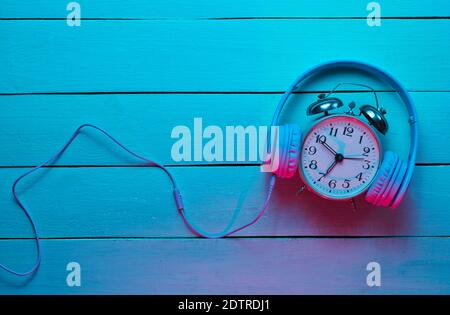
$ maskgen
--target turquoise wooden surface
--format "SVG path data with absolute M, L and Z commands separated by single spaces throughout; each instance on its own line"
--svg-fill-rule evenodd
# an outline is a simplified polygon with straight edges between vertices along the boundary
M 168 180 L 159 170 L 140 167 L 108 167 L 47 169 L 23 183 L 20 193 L 26 203 L 30 206 L 41 229 L 42 236 L 49 238 L 80 237 L 192 237 L 175 209 Z M 358 199 L 356 211 L 350 203 L 331 203 L 306 192 L 300 196 L 295 195 L 301 184 L 298 178 L 278 183 L 270 209 L 258 225 L 239 233 L 239 235 L 258 236 L 394 236 L 445 236 L 450 228 L 449 215 L 445 204 L 449 197 L 447 187 L 436 187 L 435 182 L 444 182 L 450 177 L 450 168 L 446 166 L 422 166 L 417 169 L 409 195 L 399 209 L 395 210 L 368 206 L 362 199 Z M 171 168 L 179 183 L 185 201 L 186 207 L 195 223 L 207 231 L 218 232 L 226 226 L 236 208 L 242 208 L 237 225 L 248 222 L 258 213 L 264 195 L 266 175 L 259 172 L 259 167 L 183 167 Z M 0 184 L 2 194 L 0 200 L 2 228 L 0 238 L 30 237 L 31 231 L 22 213 L 18 210 L 9 194 L 9 184 L 25 169 L 1 169 L 0 175 L 5 179 Z
M 2 41 L 0 48 L 3 64 L 0 80 L 0 93 L 63 92 L 158 92 L 191 91 L 195 92 L 282 91 L 304 69 L 325 60 L 344 58 L 361 59 L 388 69 L 411 90 L 448 90 L 446 73 L 450 70 L 447 53 L 450 48 L 448 37 L 450 26 L 449 20 L 386 20 L 380 28 L 369 28 L 365 20 L 257 20 L 143 21 L 84 21 L 80 28 L 69 28 L 64 20 L 1 21 L 0 37 Z M 330 89 L 330 82 L 330 78 L 322 89 Z M 31 73 L 39 74 L 39 80 L 35 77 Z
M 78 126 L 86 122 L 94 123 L 104 127 L 136 151 L 169 165 L 192 164 L 201 164 L 201 162 L 189 161 L 175 162 L 171 156 L 171 148 L 177 139 L 171 139 L 172 129 L 180 124 L 193 128 L 194 117 L 203 117 L 203 126 L 214 125 L 224 127 L 228 125 L 261 126 L 269 124 L 280 95 L 276 94 L 193 94 L 143 94 L 109 95 L 33 95 L 0 97 L 0 108 L 9 108 L 0 117 L 0 141 L 3 146 L 4 154 L 0 155 L 0 165 L 15 166 L 31 166 L 43 161 L 60 146 L 73 132 Z M 442 145 L 440 141 L 429 141 L 430 138 L 438 138 L 445 142 L 450 140 L 450 132 L 447 126 L 450 109 L 442 104 L 450 103 L 450 92 L 413 92 L 412 96 L 415 100 L 420 117 L 420 146 L 417 163 L 450 163 L 450 148 Z M 87 129 L 64 156 L 56 162 L 60 165 L 122 165 L 133 161 L 100 135 Z M 406 157 L 409 143 L 403 137 L 408 131 L 407 116 L 395 93 L 379 93 L 380 102 L 387 108 L 391 131 L 389 137 L 381 138 L 386 149 L 395 150 Z M 282 115 L 283 121 L 300 122 L 304 121 L 305 105 L 315 100 L 317 93 L 294 96 L 292 104 Z M 373 102 L 373 96 L 368 93 L 344 93 L 339 96 L 347 103 L 354 99 L 360 104 Z M 228 164 L 243 164 L 238 161 Z M 429 113 L 440 113 L 433 116 Z M 245 163 L 250 162 L 247 156 Z M 333 86 L 336 81 L 328 85 Z
M 227 1 L 213 0 L 197 0 L 193 1 L 173 0 L 129 0 L 125 2 L 118 0 L 98 0 L 83 6 L 83 17 L 92 19 L 99 18 L 114 18 L 169 19 L 224 18 L 299 18 L 305 17 L 316 18 L 326 17 L 331 18 L 346 18 L 353 17 L 366 18 L 367 14 L 365 10 L 368 2 L 357 0 L 349 0 L 337 2 L 326 0 L 311 1 L 307 0 L 285 0 L 281 2 L 274 0 L 231 0 Z M 65 8 L 68 2 L 63 0 L 43 1 L 26 0 L 19 2 L 12 0 L 3 0 L 0 14 L 0 18 L 66 18 Z M 425 6 L 420 0 L 403 0 L 389 1 L 377 1 L 382 5 L 383 17 L 449 17 L 450 9 L 446 0 L 429 0 Z
M 61 240 L 43 241 L 43 250 L 48 257 L 40 272 L 31 280 L 26 282 L 1 275 L 0 292 L 53 294 L 57 293 L 72 294 L 92 293 L 101 294 L 174 294 L 253 294 L 257 292 L 264 294 L 311 294 L 315 293 L 392 294 L 396 293 L 411 294 L 437 294 L 448 293 L 450 289 L 447 276 L 450 272 L 449 240 L 445 238 L 365 239 L 237 239 L 215 240 L 169 239 L 135 240 Z M 28 257 L 16 247 L 32 249 L 31 241 L 0 241 L 1 256 L 8 260 L 3 253 L 8 250 L 16 252 L 15 262 L 25 268 Z M 65 283 L 67 273 L 65 269 L 66 264 L 75 258 L 82 265 L 82 287 L 68 287 Z M 366 285 L 366 264 L 371 261 L 378 261 L 382 267 L 382 286 L 371 288 Z
M 214 166 L 204 162 L 174 162 L 170 155 L 172 127 L 192 124 L 194 117 L 202 117 L 205 125 L 267 125 L 282 91 L 300 72 L 317 63 L 336 58 L 355 58 L 379 65 L 395 75 L 410 90 L 418 108 L 421 132 L 416 172 L 407 198 L 398 210 L 370 207 L 359 197 L 356 210 L 348 203 L 330 203 L 306 192 L 295 196 L 301 184 L 298 178 L 279 183 L 269 210 L 257 225 L 227 240 L 196 239 L 185 227 L 174 207 L 168 180 L 156 169 L 141 167 L 91 130 L 78 139 L 56 167 L 44 169 L 21 185 L 19 192 L 31 209 L 43 237 L 43 265 L 36 276 L 22 281 L 0 272 L 0 294 L 161 293 L 354 293 L 375 294 L 398 293 L 450 293 L 448 182 L 450 171 L 449 132 L 449 57 L 450 6 L 447 1 L 380 1 L 383 18 L 381 27 L 366 26 L 366 1 L 263 1 L 108 1 L 82 2 L 82 27 L 66 26 L 66 1 L 3 1 L 0 5 L 0 145 L 0 261 L 21 269 L 31 265 L 35 252 L 29 225 L 11 198 L 10 185 L 16 176 L 44 160 L 60 146 L 78 125 L 88 122 L 102 126 L 139 153 L 169 165 L 180 184 L 188 211 L 199 226 L 213 233 L 224 228 L 236 206 L 242 208 L 238 223 L 248 222 L 259 211 L 267 178 L 254 163 L 230 163 Z M 307 82 L 304 93 L 296 96 L 283 116 L 284 121 L 304 121 L 304 108 L 316 95 L 342 81 L 367 82 L 378 89 L 392 129 L 382 146 L 405 156 L 408 148 L 406 117 L 397 97 L 387 86 L 358 72 L 338 72 Z M 382 265 L 382 287 L 370 289 L 366 284 L 366 264 L 374 260 Z M 66 264 L 74 260 L 82 265 L 82 287 L 66 286 Z M 340 94 L 346 103 L 354 99 L 360 104 L 373 101 L 370 94 L 355 90 Z

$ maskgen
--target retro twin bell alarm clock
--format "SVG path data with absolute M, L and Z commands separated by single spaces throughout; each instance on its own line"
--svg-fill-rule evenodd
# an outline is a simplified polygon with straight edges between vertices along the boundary
M 301 177 L 308 189 L 327 199 L 336 200 L 345 200 L 356 196 L 367 190 L 378 172 L 382 155 L 382 150 L 376 131 L 384 135 L 388 129 L 388 124 L 385 117 L 386 111 L 379 106 L 375 91 L 371 88 L 375 96 L 376 106 L 366 105 L 360 107 L 358 115 L 354 113 L 355 103 L 351 102 L 348 106 L 349 110 L 345 113 L 334 113 L 345 104 L 338 98 L 330 97 L 337 87 L 344 84 L 340 84 L 327 95 L 321 93 L 318 100 L 310 105 L 307 110 L 307 115 L 314 115 L 319 116 L 308 130 L 301 145 L 299 168 Z M 344 83 L 351 85 L 361 85 L 352 83 Z M 367 122 L 360 118 L 365 117 Z
M 390 84 L 400 96 L 409 113 L 408 122 L 411 129 L 410 149 L 408 161 L 404 162 L 398 155 L 390 151 L 382 152 L 379 137 L 387 134 L 389 127 L 385 117 L 386 111 L 380 106 L 376 92 L 367 85 L 351 83 L 339 83 L 329 94 L 320 94 L 317 101 L 309 105 L 306 112 L 308 116 L 317 116 L 302 139 L 300 126 L 294 124 L 280 125 L 278 132 L 278 145 L 271 154 L 273 159 L 274 153 L 278 158 L 277 166 L 272 172 L 279 178 L 289 178 L 295 175 L 298 170 L 305 185 L 309 190 L 324 198 L 332 200 L 348 200 L 366 192 L 366 201 L 375 205 L 396 208 L 404 197 L 412 177 L 417 149 L 417 132 L 416 113 L 412 100 L 407 92 L 396 79 L 380 69 L 364 63 L 352 61 L 338 61 L 319 65 L 306 72 L 296 80 L 281 98 L 272 120 L 272 126 L 277 126 L 281 111 L 292 93 L 307 79 L 320 72 L 341 68 L 361 70 Z M 356 105 L 353 101 L 347 106 L 349 111 L 338 113 L 339 108 L 345 106 L 340 99 L 332 96 L 336 89 L 343 84 L 355 85 L 369 88 L 375 96 L 375 105 L 364 105 L 355 110 Z

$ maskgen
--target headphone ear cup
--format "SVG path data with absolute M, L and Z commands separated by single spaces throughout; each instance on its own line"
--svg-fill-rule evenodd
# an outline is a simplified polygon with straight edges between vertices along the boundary
M 407 163 L 402 160 L 400 161 L 401 165 L 401 168 L 393 186 L 392 191 L 392 192 L 388 201 L 389 202 L 388 206 L 394 209 L 398 206 L 403 199 L 405 193 L 400 194 L 399 196 L 401 186 L 403 182 L 407 172 L 408 167 Z
M 392 201 L 390 205 L 391 209 L 395 209 L 399 206 L 403 199 L 406 194 L 408 187 L 402 189 L 402 185 L 405 179 L 408 175 L 408 163 L 405 162 L 405 171 L 402 178 L 401 177 L 400 187 L 399 187 L 395 197 Z
M 278 146 L 275 150 L 275 156 L 272 157 L 273 160 L 278 161 L 278 164 L 275 169 L 274 172 L 279 178 L 284 178 L 285 167 L 286 161 L 285 163 L 287 148 L 286 150 L 288 139 L 287 140 L 288 132 L 288 126 L 286 125 L 281 125 L 283 126 L 279 126 L 278 133 L 277 138 L 278 136 L 277 142 L 278 140 Z
M 396 195 L 399 189 L 406 170 L 406 164 L 400 159 L 399 159 L 395 170 L 393 175 L 390 180 L 386 189 L 379 201 L 378 205 L 386 207 L 390 207 L 390 206 Z
M 299 159 L 301 140 L 301 131 L 299 126 L 294 124 L 287 124 L 279 127 L 279 148 L 278 152 L 279 156 L 279 163 L 278 167 L 274 172 L 278 177 L 283 178 L 290 178 L 294 176 L 298 167 L 299 163 Z
M 382 195 L 385 191 L 394 172 L 399 159 L 397 155 L 391 151 L 387 151 L 384 155 L 384 159 L 372 184 L 367 192 L 365 199 L 369 203 L 376 205 L 379 201 Z
M 295 124 L 290 124 L 290 136 L 291 134 L 290 140 L 289 149 L 287 157 L 287 178 L 293 177 L 296 173 L 298 169 L 299 165 L 299 159 L 301 147 L 302 135 L 301 130 L 299 126 Z
M 390 170 L 388 175 L 385 179 L 383 188 L 379 191 L 377 196 L 374 201 L 373 204 L 377 206 L 382 206 L 383 199 L 384 199 L 389 191 L 390 187 L 392 187 L 393 180 L 398 173 L 399 167 L 399 163 L 400 161 L 398 155 L 394 154 L 395 156 L 395 161 L 393 165 L 392 164 L 392 169 Z

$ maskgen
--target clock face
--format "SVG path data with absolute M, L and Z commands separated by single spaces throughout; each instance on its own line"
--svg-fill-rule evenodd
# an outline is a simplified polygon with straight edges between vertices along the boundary
M 316 123 L 307 133 L 302 146 L 300 166 L 302 178 L 309 189 L 327 199 L 340 200 L 348 199 L 358 195 L 365 191 L 371 183 L 377 172 L 380 163 L 381 149 L 378 139 L 373 130 L 364 122 L 352 116 L 342 115 L 328 116 Z

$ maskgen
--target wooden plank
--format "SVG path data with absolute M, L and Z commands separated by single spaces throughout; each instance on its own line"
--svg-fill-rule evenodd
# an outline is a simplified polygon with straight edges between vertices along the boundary
M 171 154 L 172 145 L 178 140 L 171 138 L 172 129 L 179 125 L 188 126 L 192 132 L 195 117 L 202 117 L 204 127 L 215 125 L 225 129 L 226 126 L 265 126 L 269 124 L 280 95 L 240 95 L 212 95 L 206 94 L 184 95 L 171 94 L 169 95 L 70 95 L 8 96 L 0 97 L 0 106 L 3 110 L 0 116 L 0 141 L 2 148 L 0 159 L 0 166 L 11 166 L 36 165 L 44 161 L 64 143 L 79 125 L 90 122 L 103 127 L 134 150 L 165 164 L 174 165 L 178 164 L 219 163 L 223 162 L 196 162 L 191 155 L 191 161 L 174 161 Z M 418 163 L 449 163 L 450 149 L 447 145 L 442 147 L 441 143 L 450 142 L 450 131 L 447 127 L 449 113 L 449 109 L 442 105 L 450 102 L 450 93 L 432 92 L 434 93 L 411 93 L 418 109 L 420 134 Z M 61 165 L 123 165 L 133 161 L 101 135 L 91 130 L 87 130 L 76 141 L 73 146 L 57 163 Z M 406 122 L 407 117 L 397 96 L 392 93 L 379 93 L 380 103 L 387 108 L 390 130 L 387 136 L 382 138 L 383 148 L 395 151 L 405 157 L 409 146 L 408 137 L 409 129 Z M 305 122 L 305 105 L 315 101 L 317 93 L 296 96 L 281 117 L 283 122 L 299 122 L 305 130 L 309 127 L 309 123 Z M 358 105 L 374 102 L 370 93 L 344 93 L 337 95 L 347 104 L 354 99 Z M 429 139 L 441 139 L 441 141 L 429 141 Z M 245 163 L 251 162 L 247 155 Z
M 450 20 L 387 20 L 378 28 L 368 27 L 365 20 L 264 20 L 140 21 L 85 21 L 81 27 L 68 27 L 65 20 L 58 21 L 0 21 L 0 52 L 3 62 L 0 78 L 0 93 L 58 92 L 179 91 L 283 91 L 299 73 L 313 65 L 332 59 L 349 58 L 367 61 L 389 70 L 411 90 L 450 90 L 447 75 L 450 71 L 448 55 L 450 43 L 447 39 L 450 28 Z M 321 83 L 322 89 L 329 89 L 330 80 L 335 81 L 336 76 L 328 76 L 325 84 Z M 339 80 L 348 80 L 347 76 L 339 76 Z
M 289 18 L 306 17 L 310 18 L 333 17 L 366 17 L 368 13 L 366 9 L 368 1 L 362 0 L 349 0 L 338 2 L 332 2 L 325 0 L 320 0 L 312 2 L 307 0 L 262 1 L 256 0 L 231 0 L 226 2 L 215 0 L 197 0 L 188 2 L 180 0 L 154 0 L 150 1 L 142 0 L 129 0 L 125 2 L 118 0 L 97 0 L 93 2 L 81 2 L 82 18 L 145 18 L 149 19 L 158 18 L 174 19 L 185 18 L 238 18 L 255 17 L 259 18 L 272 17 L 285 17 Z M 12 0 L 3 0 L 0 18 L 65 18 L 67 14 L 66 7 L 68 2 L 64 0 L 46 1 L 42 0 L 34 1 L 30 0 L 19 2 Z M 394 1 L 380 1 L 383 17 L 419 17 L 450 16 L 450 9 L 446 0 L 436 0 L 430 1 L 425 5 L 421 0 L 398 0 Z
M 148 240 L 61 240 L 43 241 L 44 260 L 41 269 L 32 280 L 28 282 L 0 273 L 0 294 L 221 294 L 407 294 L 450 294 L 450 284 L 448 280 L 450 272 L 450 240 L 446 238 L 390 238 L 384 239 L 245 239 L 211 240 L 168 239 Z M 23 269 L 30 265 L 30 261 L 33 257 L 32 243 L 28 241 L 0 241 L 0 261 Z M 66 264 L 76 261 L 81 265 L 81 287 L 68 287 L 66 283 Z M 381 287 L 369 287 L 366 283 L 367 274 L 366 267 L 369 262 L 378 262 L 381 267 Z
M 42 236 L 48 238 L 85 237 L 190 237 L 194 236 L 185 226 L 175 207 L 169 181 L 160 170 L 152 168 L 67 168 L 47 169 L 25 181 L 19 188 L 20 195 L 33 214 Z M 357 200 L 357 210 L 348 202 L 329 202 L 306 191 L 297 196 L 301 183 L 297 177 L 291 180 L 279 180 L 268 211 L 257 224 L 236 235 L 249 236 L 381 236 L 431 236 L 450 235 L 450 214 L 446 205 L 450 197 L 449 191 L 444 184 L 450 176 L 450 166 L 418 167 L 408 194 L 401 206 L 396 210 L 370 206 L 361 198 Z M 210 233 L 220 233 L 230 221 L 235 211 L 240 211 L 236 227 L 249 222 L 259 213 L 266 189 L 266 175 L 259 172 L 259 167 L 179 167 L 171 169 L 180 187 L 188 214 L 198 227 Z M 20 238 L 32 236 L 28 222 L 21 211 L 13 201 L 10 194 L 10 186 L 14 179 L 26 169 L 0 169 L 0 238 Z

